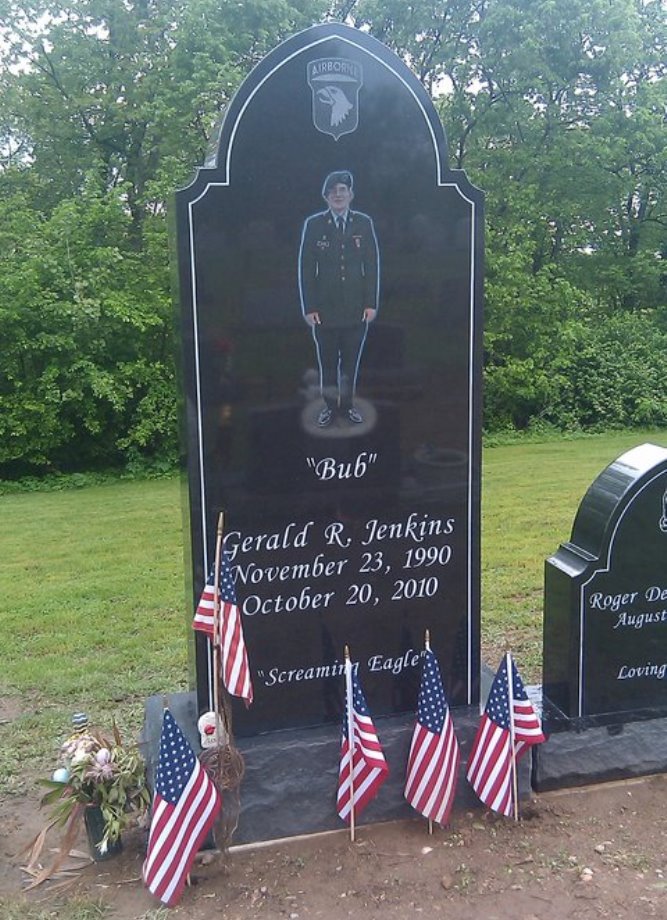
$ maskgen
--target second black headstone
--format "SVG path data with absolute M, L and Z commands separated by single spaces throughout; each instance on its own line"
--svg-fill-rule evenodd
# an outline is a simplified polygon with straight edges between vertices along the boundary
M 609 465 L 591 485 L 580 505 L 570 538 L 545 565 L 543 712 L 551 740 L 538 751 L 533 781 L 540 790 L 667 771 L 667 448 L 645 444 L 630 450 Z
M 544 695 L 566 718 L 621 722 L 667 714 L 667 449 L 646 443 L 621 456 L 599 475 L 584 497 L 575 520 L 571 537 L 546 564 L 544 640 Z

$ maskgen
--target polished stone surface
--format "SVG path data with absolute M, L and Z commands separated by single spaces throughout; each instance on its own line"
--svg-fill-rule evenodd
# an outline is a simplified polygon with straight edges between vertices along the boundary
M 344 646 L 348 643 L 374 716 L 414 711 L 425 629 L 430 629 L 451 705 L 475 704 L 479 698 L 479 546 L 482 197 L 461 171 L 448 170 L 446 138 L 429 96 L 400 59 L 367 34 L 335 23 L 301 32 L 277 48 L 248 76 L 225 114 L 206 165 L 176 197 L 173 219 L 179 276 L 180 330 L 187 440 L 192 610 L 214 557 L 216 520 L 225 511 L 226 548 L 234 571 L 256 696 L 250 710 L 234 705 L 237 737 L 282 729 L 339 723 L 342 704 L 340 672 Z M 345 228 L 335 228 L 322 192 L 332 172 L 353 195 Z M 212 704 L 208 640 L 197 636 L 196 664 L 200 711 Z M 335 408 L 330 425 L 317 422 L 327 399 Z M 351 391 L 361 421 L 351 421 L 346 405 Z M 321 313 L 321 324 L 308 326 L 310 311 Z

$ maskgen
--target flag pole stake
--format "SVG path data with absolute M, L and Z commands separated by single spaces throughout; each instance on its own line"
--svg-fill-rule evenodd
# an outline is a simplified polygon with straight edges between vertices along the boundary
M 220 578 L 223 534 L 224 528 L 224 512 L 220 512 L 218 517 L 214 571 L 214 612 L 213 635 L 213 662 L 214 679 L 213 681 L 215 722 L 217 747 L 222 746 L 218 724 L 218 720 L 220 713 L 220 586 Z
M 424 643 L 426 651 L 430 651 L 430 630 L 426 628 L 425 633 Z M 428 832 L 429 836 L 433 836 L 433 821 L 429 817 L 428 822 Z
M 350 839 L 353 844 L 355 841 L 355 823 L 354 790 L 354 735 L 352 713 L 352 695 L 351 662 L 349 648 L 346 644 L 344 648 L 346 686 L 346 702 L 348 737 L 349 760 L 350 802 L 351 806 L 350 811 Z
M 514 714 L 514 697 L 512 660 L 509 650 L 506 654 L 506 665 L 508 685 L 509 711 L 510 733 L 511 763 L 512 784 L 513 814 L 515 822 L 519 822 L 518 789 L 518 782 L 516 752 L 515 737 Z

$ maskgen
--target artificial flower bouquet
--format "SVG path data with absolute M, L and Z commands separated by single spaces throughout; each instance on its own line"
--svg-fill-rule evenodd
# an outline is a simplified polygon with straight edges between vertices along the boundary
M 107 853 L 109 847 L 118 842 L 123 830 L 148 808 L 150 801 L 150 792 L 147 786 L 145 763 L 136 745 L 125 746 L 114 722 L 112 738 L 97 730 L 86 726 L 66 740 L 60 751 L 60 766 L 55 771 L 51 780 L 42 781 L 49 789 L 42 799 L 42 804 L 52 806 L 52 824 L 67 826 L 66 838 L 69 843 L 75 832 L 77 819 L 93 809 L 98 809 L 101 816 L 101 839 L 93 843 L 101 856 Z

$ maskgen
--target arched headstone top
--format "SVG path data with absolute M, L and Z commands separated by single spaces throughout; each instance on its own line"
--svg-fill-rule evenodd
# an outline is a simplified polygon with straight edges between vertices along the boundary
M 413 72 L 397 55 L 368 33 L 342 24 L 328 23 L 304 30 L 280 44 L 250 72 L 227 107 L 211 140 L 204 170 L 200 170 L 194 184 L 210 181 L 210 170 L 218 173 L 217 179 L 229 184 L 247 161 L 247 137 L 256 137 L 258 125 L 269 136 L 272 149 L 317 145 L 314 157 L 327 148 L 344 163 L 351 149 L 364 151 L 364 156 L 376 158 L 378 171 L 395 156 L 404 157 L 406 145 L 421 169 L 431 170 L 436 185 L 455 185 L 463 197 L 481 202 L 481 193 L 470 184 L 463 170 L 449 170 L 446 134 L 432 100 Z M 289 127 L 285 122 L 285 113 L 289 113 Z
M 628 509 L 629 505 L 644 488 L 667 469 L 667 449 L 651 443 L 645 443 L 634 448 L 622 455 L 607 466 L 591 485 L 582 500 L 574 522 L 570 543 L 594 557 L 600 558 L 613 541 L 617 529 Z M 656 509 L 656 527 L 662 514 Z

